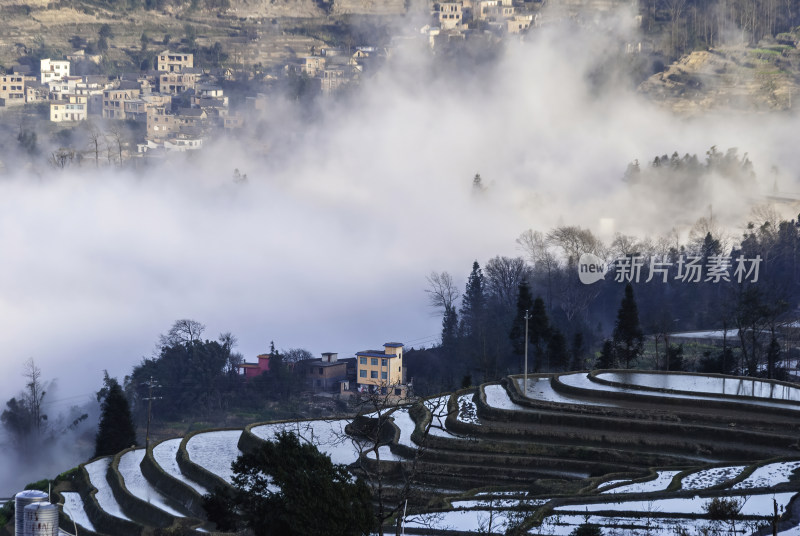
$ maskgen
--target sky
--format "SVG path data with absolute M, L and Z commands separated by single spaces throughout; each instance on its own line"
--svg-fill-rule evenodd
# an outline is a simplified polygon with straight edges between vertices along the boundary
M 624 13 L 611 30 L 565 33 L 557 27 L 538 31 L 526 42 L 508 42 L 496 61 L 473 68 L 432 61 L 430 54 L 411 47 L 396 51 L 389 64 L 350 98 L 323 106 L 314 124 L 303 124 L 290 104 L 275 101 L 266 112 L 267 130 L 257 134 L 271 151 L 266 159 L 232 142 L 218 142 L 188 159 L 179 158 L 141 173 L 84 167 L 40 173 L 13 169 L 0 178 L 0 340 L 5 374 L 0 375 L 0 401 L 8 400 L 24 387 L 23 364 L 31 356 L 53 386 L 47 396 L 51 413 L 91 400 L 102 384 L 103 371 L 121 379 L 143 358 L 151 355 L 159 335 L 182 317 L 204 322 L 208 339 L 230 330 L 239 340 L 239 350 L 249 362 L 269 348 L 306 348 L 314 354 L 330 351 L 345 357 L 391 340 L 417 347 L 437 342 L 441 322 L 426 300 L 426 274 L 448 270 L 462 289 L 474 260 L 482 264 L 496 255 L 522 256 L 514 241 L 526 229 L 546 231 L 558 225 L 581 225 L 600 233 L 600 219 L 613 218 L 615 231 L 639 235 L 686 229 L 706 208 L 680 206 L 668 197 L 635 194 L 620 180 L 627 164 L 637 158 L 644 164 L 660 153 L 697 153 L 700 159 L 711 145 L 748 152 L 762 183 L 748 193 L 713 181 L 705 192 L 716 216 L 734 231 L 746 221 L 751 205 L 773 186 L 769 168 L 778 165 L 780 190 L 797 193 L 796 117 L 788 114 L 675 116 L 638 95 L 622 74 L 599 88 L 590 83 L 589 72 L 620 47 L 616 38 L 634 31 Z M 476 196 L 471 183 L 478 172 L 486 190 Z M 247 175 L 245 183 L 233 182 L 234 168 Z

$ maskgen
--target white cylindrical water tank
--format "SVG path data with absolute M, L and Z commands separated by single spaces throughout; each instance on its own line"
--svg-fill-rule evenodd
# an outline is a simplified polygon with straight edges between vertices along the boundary
M 59 518 L 59 511 L 57 506 L 46 501 L 31 504 L 25 507 L 24 512 L 24 536 L 58 536 L 59 532 L 58 526 Z
M 48 500 L 48 495 L 44 492 L 36 490 L 26 490 L 15 494 L 15 536 L 23 536 L 24 532 L 24 513 L 25 507 L 31 504 Z

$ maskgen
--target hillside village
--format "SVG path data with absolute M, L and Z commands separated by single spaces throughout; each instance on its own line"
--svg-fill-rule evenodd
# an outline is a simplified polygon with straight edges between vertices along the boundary
M 246 69 L 222 51 L 223 47 L 215 42 L 216 60 L 200 66 L 183 40 L 177 45 L 166 35 L 163 42 L 173 48 L 159 50 L 141 71 L 103 73 L 108 68 L 118 72 L 119 62 L 110 62 L 94 43 L 75 36 L 71 43 L 88 45 L 60 57 L 43 57 L 33 64 L 29 55 L 8 66 L 0 78 L 0 121 L 4 112 L 21 111 L 67 129 L 87 123 L 103 122 L 112 133 L 106 136 L 105 150 L 101 150 L 96 129 L 90 136 L 89 147 L 61 147 L 50 159 L 58 168 L 83 159 L 114 162 L 157 157 L 166 153 L 198 151 L 210 140 L 223 135 L 235 135 L 246 126 L 248 117 L 268 110 L 278 95 L 299 99 L 333 99 L 377 71 L 398 47 L 418 46 L 434 53 L 450 44 L 472 39 L 496 41 L 506 36 L 519 36 L 539 23 L 538 4 L 507 0 L 468 0 L 433 4 L 429 22 L 411 34 L 395 35 L 387 41 L 346 46 L 312 45 L 306 50 L 298 49 L 288 61 Z M 99 41 L 112 36 L 108 25 L 103 25 Z M 148 46 L 143 33 L 142 52 Z

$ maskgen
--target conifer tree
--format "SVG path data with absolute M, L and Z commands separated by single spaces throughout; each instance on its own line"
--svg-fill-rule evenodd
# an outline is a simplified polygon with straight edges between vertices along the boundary
M 478 367 L 487 370 L 488 366 L 486 332 L 486 303 L 484 289 L 484 277 L 481 269 L 477 261 L 475 261 L 466 285 L 465 293 L 462 298 L 462 305 L 460 315 L 460 336 L 463 347 L 463 353 Z
M 615 367 L 616 363 L 614 344 L 611 340 L 607 339 L 604 342 L 603 346 L 595 366 L 599 369 L 611 369 Z
M 585 366 L 584 359 L 585 348 L 583 334 L 579 331 L 574 334 L 570 350 L 571 357 L 570 368 L 572 371 L 583 370 Z
M 446 353 L 450 353 L 454 351 L 458 341 L 458 317 L 454 306 L 448 306 L 445 309 L 442 321 L 442 327 L 441 344 Z
M 119 383 L 115 378 L 110 378 L 106 370 L 104 378 L 104 386 L 97 394 L 97 398 L 101 405 L 101 416 L 96 437 L 95 457 L 114 454 L 136 444 L 136 434 L 128 402 Z
M 634 296 L 632 287 L 629 282 L 625 288 L 624 296 L 619 309 L 613 335 L 616 356 L 624 363 L 626 368 L 630 368 L 631 364 L 635 362 L 643 351 L 644 337 L 639 319 L 638 308 Z

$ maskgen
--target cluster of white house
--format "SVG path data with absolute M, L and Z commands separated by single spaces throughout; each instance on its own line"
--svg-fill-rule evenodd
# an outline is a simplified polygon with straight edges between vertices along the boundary
M 113 79 L 100 75 L 75 76 L 71 74 L 71 60 L 41 59 L 39 73 L 17 72 L 0 75 L 0 106 L 7 107 L 43 101 L 49 102 L 50 121 L 57 123 L 87 121 L 92 115 L 108 119 L 129 120 L 146 123 L 146 142 L 139 147 L 140 152 L 159 147 L 181 151 L 201 148 L 204 133 L 213 127 L 236 128 L 242 124 L 241 117 L 229 115 L 228 98 L 217 82 L 224 73 L 211 74 L 193 66 L 193 54 L 172 52 L 165 50 L 157 56 L 157 70 Z M 176 97 L 181 97 L 182 107 L 172 106 Z
M 460 0 L 462 1 L 442 2 L 434 4 L 432 23 L 423 27 L 421 32 L 428 35 L 430 46 L 435 48 L 439 41 L 455 38 L 463 38 L 469 23 L 474 21 L 478 23 L 476 27 L 492 30 L 499 34 L 520 34 L 539 23 L 539 13 L 523 12 L 519 6 L 524 4 L 510 0 Z

